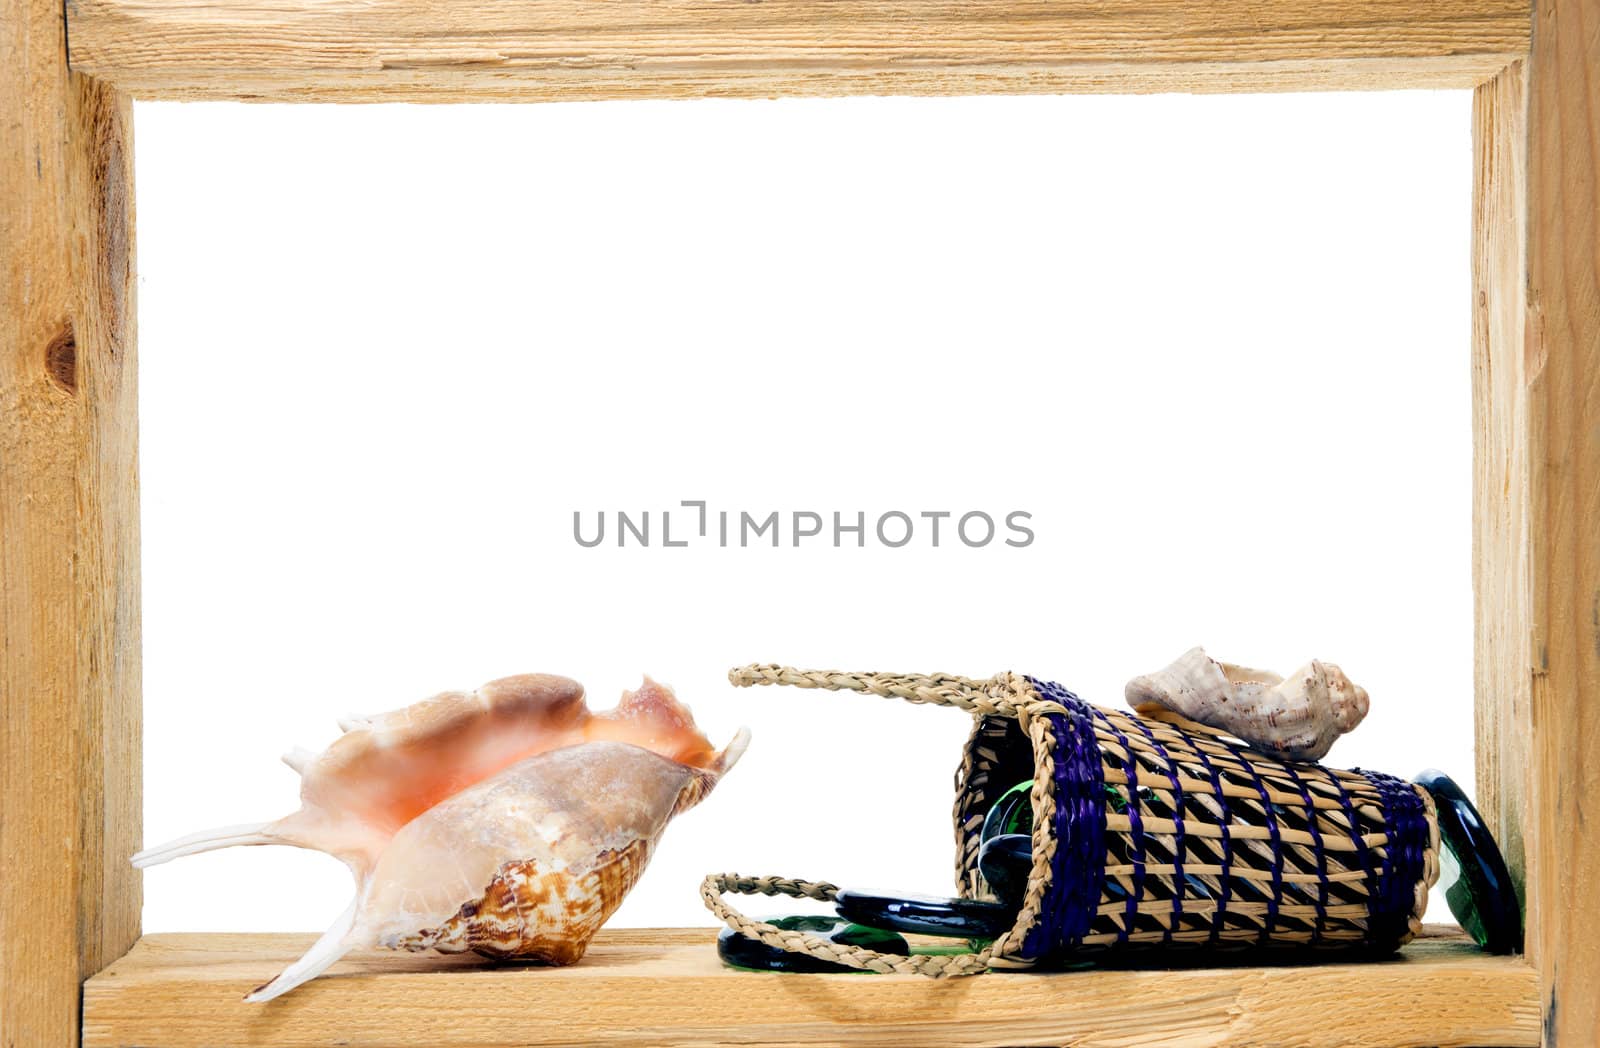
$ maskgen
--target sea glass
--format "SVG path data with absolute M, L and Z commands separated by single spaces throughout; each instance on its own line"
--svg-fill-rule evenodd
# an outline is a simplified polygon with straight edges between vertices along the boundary
M 729 966 L 751 970 L 822 973 L 864 971 L 808 955 L 786 951 L 727 928 L 719 934 L 717 945 L 719 957 Z M 864 926 L 830 915 L 794 915 L 766 919 L 766 923 L 782 929 L 808 932 L 840 944 L 867 948 L 884 953 L 908 955 L 910 950 L 905 938 L 893 932 Z
M 1029 779 L 1012 786 L 997 798 L 986 815 L 980 831 L 980 840 L 986 841 L 998 836 L 1012 834 L 1031 834 L 1033 830 L 1033 813 L 1031 795 L 1034 781 Z M 1104 782 L 1102 792 L 1109 809 L 1118 814 L 1126 814 L 1129 808 L 1127 787 Z M 1141 786 L 1137 791 L 1141 807 L 1155 809 L 1162 807 L 1160 797 L 1149 786 Z
M 1015 910 L 1021 908 L 1032 863 L 1032 839 L 1027 834 L 1005 834 L 989 839 L 980 849 L 978 863 L 980 872 L 994 894 L 1000 902 Z
M 858 891 L 840 891 L 834 903 L 841 918 L 874 928 L 906 933 L 972 939 L 992 939 L 1009 930 L 1015 920 L 1016 908 L 1003 903 L 964 899 L 904 895 L 890 896 Z
M 1031 834 L 1033 827 L 1033 816 L 1031 794 L 1034 783 L 1030 778 L 1013 786 L 1004 792 L 991 806 L 980 831 L 980 840 L 987 841 L 1001 835 L 1020 834 Z
M 1476 809 L 1457 784 L 1443 772 L 1429 768 L 1413 781 L 1427 790 L 1435 803 L 1442 847 L 1440 884 L 1452 914 L 1480 946 L 1492 953 L 1512 953 L 1522 948 L 1522 923 L 1519 905 L 1503 856 Z

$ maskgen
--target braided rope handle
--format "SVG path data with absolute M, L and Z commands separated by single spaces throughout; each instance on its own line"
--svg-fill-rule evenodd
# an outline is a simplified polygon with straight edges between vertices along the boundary
M 813 882 L 777 877 L 748 877 L 733 873 L 708 875 L 701 885 L 701 896 L 708 909 L 733 930 L 772 947 L 853 968 L 883 973 L 915 974 L 937 978 L 980 974 L 989 967 L 990 951 L 986 949 L 975 953 L 937 955 L 897 955 L 839 943 L 808 932 L 783 929 L 748 918 L 725 901 L 723 893 L 808 898 L 823 902 L 832 902 L 838 894 L 838 887 L 828 882 Z
M 978 715 L 1000 715 L 1017 716 L 1019 704 L 1027 700 L 1027 683 L 1009 672 L 986 680 L 979 680 L 948 674 L 917 675 L 868 672 L 855 673 L 821 670 L 804 670 L 772 664 L 752 664 L 730 670 L 728 677 L 733 686 L 781 685 L 829 690 L 848 690 L 905 700 L 913 703 L 951 706 Z
M 937 978 L 976 975 L 1005 960 L 994 957 L 993 947 L 972 953 L 905 956 L 837 943 L 817 935 L 753 921 L 725 902 L 724 893 L 795 897 L 832 903 L 839 890 L 834 884 L 775 877 L 754 878 L 731 873 L 708 875 L 700 889 L 707 908 L 733 930 L 775 948 L 858 969 L 887 973 L 917 974 Z M 1033 692 L 1025 680 L 1007 672 L 984 681 L 948 674 L 921 675 L 804 670 L 772 664 L 753 664 L 731 670 L 728 676 L 734 686 L 780 685 L 838 691 L 849 690 L 921 704 L 951 706 L 975 715 L 1020 717 Z

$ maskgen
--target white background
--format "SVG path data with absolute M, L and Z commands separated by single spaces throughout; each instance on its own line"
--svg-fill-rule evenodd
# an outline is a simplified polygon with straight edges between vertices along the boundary
M 830 668 L 1037 674 L 1114 705 L 1126 680 L 1201 642 L 1216 656 L 1286 671 L 1314 656 L 1338 662 L 1372 693 L 1372 715 L 1329 759 L 1404 774 L 1439 765 L 1471 788 L 1469 96 L 1465 92 L 1305 96 L 786 101 L 423 108 L 139 104 L 137 112 L 144 537 L 146 840 L 288 812 L 297 789 L 280 751 L 330 742 L 338 713 L 373 712 L 517 671 L 577 676 L 601 707 L 647 672 L 674 685 L 716 743 L 749 724 L 752 749 L 707 802 L 675 823 L 616 925 L 710 924 L 695 891 L 704 872 L 738 870 L 943 893 L 950 886 L 950 782 L 967 726 L 962 714 L 860 696 L 729 687 L 725 670 L 751 660 Z M 831 548 L 579 548 L 570 536 L 573 510 L 661 510 L 696 497 L 733 511 L 1029 510 L 1038 539 L 1028 548 Z M 326 925 L 351 893 L 344 868 L 318 854 L 258 847 L 188 859 L 146 875 L 146 929 L 301 930 Z

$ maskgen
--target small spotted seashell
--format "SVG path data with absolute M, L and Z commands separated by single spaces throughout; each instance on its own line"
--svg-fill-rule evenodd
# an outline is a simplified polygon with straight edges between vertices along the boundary
M 1271 672 L 1217 661 L 1196 646 L 1163 669 L 1129 681 L 1124 698 L 1133 709 L 1161 706 L 1199 723 L 1224 730 L 1257 749 L 1286 760 L 1313 761 L 1325 756 L 1339 735 L 1352 731 L 1366 716 L 1370 704 L 1367 692 L 1349 680 L 1337 665 L 1314 660 L 1285 678 Z

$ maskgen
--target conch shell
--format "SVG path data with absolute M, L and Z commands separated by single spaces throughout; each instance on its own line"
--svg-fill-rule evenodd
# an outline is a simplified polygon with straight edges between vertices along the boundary
M 136 854 L 131 861 L 142 868 L 190 854 L 234 845 L 283 844 L 323 851 L 345 861 L 358 881 L 350 907 L 305 955 L 245 999 L 267 1001 L 318 975 L 351 949 L 374 947 L 478 953 L 560 965 L 574 963 L 637 880 L 668 820 L 699 802 L 743 753 L 749 734 L 743 729 L 717 754 L 671 691 L 648 678 L 612 711 L 596 714 L 587 709 L 580 683 L 552 675 L 522 675 L 493 681 L 472 692 L 448 692 L 377 717 L 341 719 L 344 734 L 319 755 L 293 750 L 283 759 L 301 775 L 301 809 L 277 821 L 200 832 Z
M 1200 646 L 1190 649 L 1163 670 L 1131 680 L 1124 691 L 1127 703 L 1136 709 L 1153 706 L 1164 707 L 1200 723 L 1226 731 L 1258 750 L 1290 760 L 1313 761 L 1325 756 L 1338 736 L 1354 729 L 1369 712 L 1368 692 L 1349 680 L 1336 664 L 1313 660 L 1286 678 L 1270 672 L 1212 660 Z

